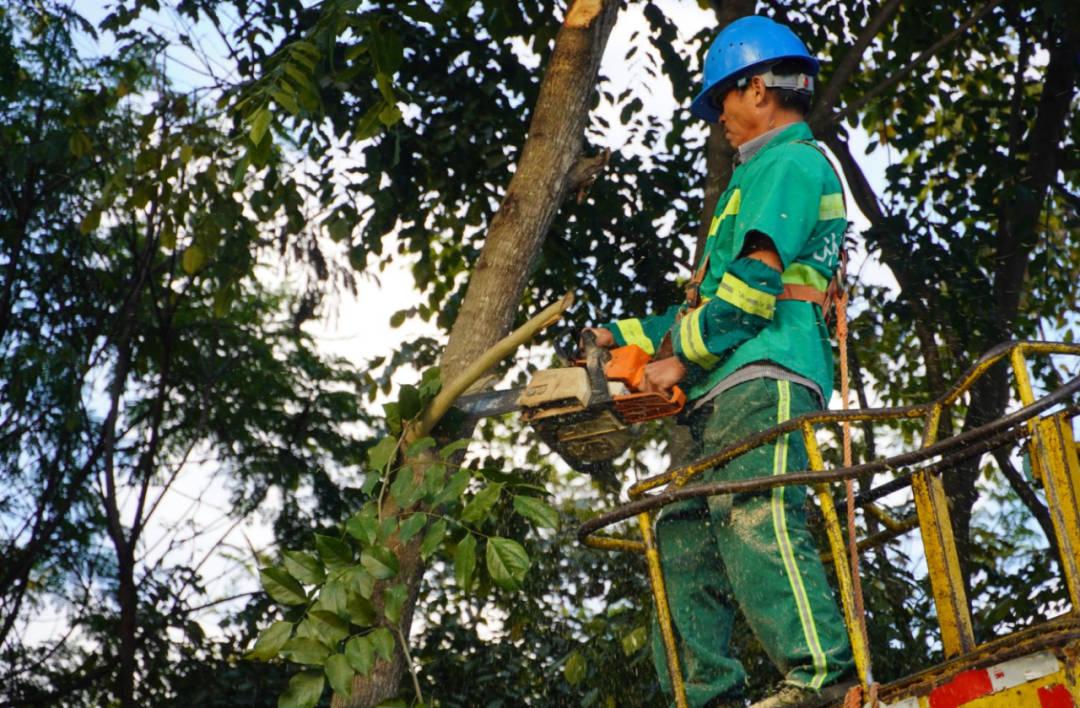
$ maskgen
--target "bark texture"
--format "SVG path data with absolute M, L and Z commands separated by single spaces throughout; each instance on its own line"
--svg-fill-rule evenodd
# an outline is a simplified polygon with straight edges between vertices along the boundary
M 474 360 L 511 330 L 521 299 L 544 238 L 567 194 L 581 186 L 573 180 L 581 155 L 584 133 L 602 56 L 621 4 L 620 0 L 575 0 L 567 10 L 566 20 L 557 35 L 517 167 L 501 205 L 492 220 L 440 365 L 444 382 L 454 380 Z M 346 701 L 335 695 L 334 708 L 367 708 L 397 695 L 409 662 L 399 643 L 392 662 L 379 662 L 369 676 L 355 678 L 352 697 Z M 399 639 L 408 637 L 424 570 L 419 551 L 421 537 L 404 544 L 390 544 L 401 565 L 395 582 L 405 582 L 410 590 L 403 610 Z M 376 588 L 375 605 L 381 606 L 381 588 Z
M 572 185 L 568 177 L 580 157 L 586 123 L 602 55 L 620 4 L 617 0 L 576 0 L 567 13 L 574 26 L 565 23 L 558 34 L 533 113 L 527 138 L 517 168 L 500 207 L 491 222 L 484 247 L 476 265 L 440 366 L 445 380 L 452 380 L 472 360 L 510 330 L 523 292 L 548 229 Z

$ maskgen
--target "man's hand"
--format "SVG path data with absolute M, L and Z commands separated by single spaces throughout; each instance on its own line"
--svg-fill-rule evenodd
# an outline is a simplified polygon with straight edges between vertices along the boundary
M 615 341 L 613 333 L 607 329 L 603 328 L 587 328 L 582 330 L 582 335 L 587 332 L 593 333 L 597 346 L 604 348 L 610 348 L 615 345 Z M 581 348 L 584 349 L 583 345 Z
M 686 374 L 686 369 L 678 358 L 673 356 L 648 363 L 645 368 L 641 388 L 645 392 L 651 392 L 668 393 Z

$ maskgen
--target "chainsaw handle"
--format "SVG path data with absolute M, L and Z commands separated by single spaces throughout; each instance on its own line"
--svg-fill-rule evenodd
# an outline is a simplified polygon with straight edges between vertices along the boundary
M 588 376 L 591 393 L 590 401 L 599 402 L 610 400 L 605 369 L 611 355 L 607 349 L 598 345 L 595 333 L 590 330 L 585 330 L 581 337 L 586 369 Z

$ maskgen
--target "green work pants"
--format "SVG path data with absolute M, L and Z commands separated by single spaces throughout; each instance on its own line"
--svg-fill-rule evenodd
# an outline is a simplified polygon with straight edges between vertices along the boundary
M 805 525 L 805 486 L 790 486 L 754 493 L 691 499 L 666 507 L 657 520 L 656 534 L 689 705 L 704 706 L 712 699 L 739 696 L 746 680 L 742 664 L 727 653 L 736 608 L 741 610 L 765 650 L 790 683 L 817 690 L 851 671 L 853 662 L 846 629 L 813 540 Z M 819 407 L 811 391 L 799 385 L 770 379 L 755 379 L 731 388 L 689 419 L 697 456 L 714 453 L 734 442 Z M 801 436 L 797 431 L 701 475 L 702 481 L 732 481 L 807 469 L 807 456 Z M 672 689 L 660 633 L 654 625 L 653 654 L 661 684 L 670 695 Z

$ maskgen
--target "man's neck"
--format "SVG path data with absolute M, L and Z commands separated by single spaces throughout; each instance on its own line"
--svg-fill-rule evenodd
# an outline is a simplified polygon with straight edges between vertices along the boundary
M 793 112 L 785 111 L 780 114 L 773 114 L 767 123 L 773 127 L 766 127 L 762 132 L 739 145 L 736 154 L 736 164 L 743 164 L 749 160 L 774 137 L 783 130 L 791 125 L 802 121 L 803 117 Z
M 785 124 L 766 131 L 748 140 L 740 145 L 737 150 L 736 161 L 737 164 L 742 164 L 748 161 L 775 136 L 789 126 L 789 124 Z

